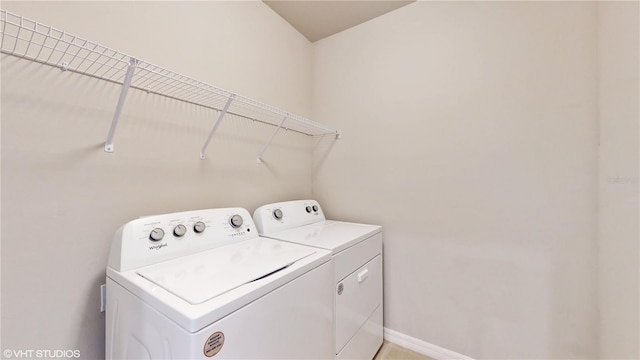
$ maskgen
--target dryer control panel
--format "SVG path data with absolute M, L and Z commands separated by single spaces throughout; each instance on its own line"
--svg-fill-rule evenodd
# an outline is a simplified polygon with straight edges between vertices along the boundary
M 258 232 L 248 211 L 242 208 L 223 208 L 221 209 L 207 209 L 143 217 L 129 222 L 122 226 L 115 234 L 110 253 L 108 265 L 118 271 L 124 271 L 191 254 L 258 237 Z
M 268 204 L 260 207 L 254 211 L 253 218 L 260 234 L 269 234 L 285 230 L 326 220 L 325 216 L 318 202 L 314 200 L 298 200 Z

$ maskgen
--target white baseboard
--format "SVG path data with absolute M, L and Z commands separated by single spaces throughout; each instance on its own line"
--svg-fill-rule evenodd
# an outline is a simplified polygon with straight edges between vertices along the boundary
M 385 327 L 384 330 L 384 339 L 400 346 L 432 358 L 438 360 L 475 360 L 472 358 L 455 352 L 421 340 Z

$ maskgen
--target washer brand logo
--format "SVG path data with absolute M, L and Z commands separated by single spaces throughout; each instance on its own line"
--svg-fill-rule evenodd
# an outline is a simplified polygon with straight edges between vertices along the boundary
M 169 244 L 163 243 L 165 244 L 160 244 L 154 245 L 149 247 L 149 250 L 160 250 L 162 248 L 167 246 Z
M 242 236 L 246 234 L 246 232 L 242 231 L 241 232 L 237 232 L 230 235 L 233 237 Z

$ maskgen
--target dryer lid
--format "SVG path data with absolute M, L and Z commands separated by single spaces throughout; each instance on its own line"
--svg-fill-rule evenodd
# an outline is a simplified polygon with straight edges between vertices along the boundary
M 328 220 L 323 221 L 278 232 L 266 235 L 270 238 L 331 250 L 334 254 L 347 248 L 369 237 L 382 231 L 381 226 Z
M 189 303 L 194 305 L 202 303 L 246 284 L 266 277 L 289 266 L 297 261 L 315 253 L 314 249 L 278 241 L 261 238 L 251 240 L 160 263 L 138 270 L 137 274 L 142 277 Z

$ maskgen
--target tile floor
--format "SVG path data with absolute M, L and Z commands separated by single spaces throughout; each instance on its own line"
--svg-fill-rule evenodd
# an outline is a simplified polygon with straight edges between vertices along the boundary
M 426 356 L 405 348 L 390 342 L 384 341 L 382 346 L 376 355 L 373 360 L 434 360 Z

